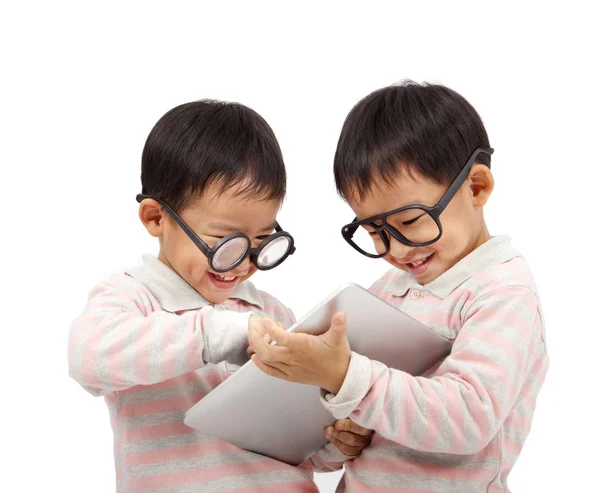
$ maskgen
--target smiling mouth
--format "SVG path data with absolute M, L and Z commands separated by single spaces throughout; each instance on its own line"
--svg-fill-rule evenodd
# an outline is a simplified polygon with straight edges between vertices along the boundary
M 223 281 L 227 281 L 227 282 L 235 280 L 238 277 L 234 276 L 224 276 L 217 274 L 213 274 L 217 279 Z
M 416 275 L 421 274 L 427 269 L 432 258 L 434 253 L 413 262 L 405 262 L 401 263 L 405 268 L 409 270 L 412 274 Z
M 235 276 L 219 274 L 209 271 L 207 273 L 209 277 L 215 286 L 219 288 L 224 288 L 226 289 L 235 285 L 240 277 L 241 276 Z
M 418 267 L 427 261 L 433 254 L 418 260 L 414 262 L 407 263 L 406 265 L 408 265 L 414 268 Z

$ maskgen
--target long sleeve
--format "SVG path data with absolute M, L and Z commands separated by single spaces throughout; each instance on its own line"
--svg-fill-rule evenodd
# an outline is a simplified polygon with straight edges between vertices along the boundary
M 323 404 L 338 418 L 349 416 L 360 425 L 374 430 L 388 440 L 420 451 L 464 455 L 474 454 L 486 446 L 498 432 L 530 375 L 543 375 L 547 361 L 541 318 L 536 294 L 531 289 L 515 286 L 508 286 L 491 291 L 478 299 L 465 312 L 462 327 L 454 343 L 451 353 L 430 377 L 415 377 L 353 353 L 345 382 L 336 396 L 323 395 Z
M 333 444 L 328 443 L 309 458 L 315 471 L 323 473 L 336 471 L 342 469 L 345 462 L 354 458 L 346 455 L 338 449 Z
M 178 315 L 161 310 L 154 310 L 142 285 L 133 280 L 128 283 L 107 282 L 95 288 L 90 295 L 87 306 L 82 314 L 72 324 L 69 339 L 69 374 L 87 390 L 97 396 L 139 385 L 149 385 L 167 380 L 190 372 L 200 368 L 209 362 L 216 363 L 223 360 L 236 364 L 243 364 L 248 358 L 246 353 L 248 320 L 250 314 L 216 310 L 210 306 Z

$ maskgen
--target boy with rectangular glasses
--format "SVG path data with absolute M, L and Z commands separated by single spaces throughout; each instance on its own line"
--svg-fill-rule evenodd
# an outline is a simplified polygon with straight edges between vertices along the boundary
M 442 85 L 406 83 L 377 90 L 359 102 L 348 114 L 339 139 L 334 165 L 337 189 L 353 210 L 356 218 L 342 229 L 343 238 L 357 251 L 370 258 L 382 258 L 395 267 L 373 285 L 371 291 L 453 341 L 452 352 L 441 363 L 417 378 L 350 351 L 345 332 L 345 314 L 335 314 L 329 331 L 320 337 L 285 332 L 265 320 L 266 335 L 253 341 L 255 364 L 275 377 L 322 387 L 322 404 L 338 418 L 348 417 L 362 427 L 375 430 L 371 445 L 356 459 L 348 464 L 337 492 L 416 492 L 493 493 L 508 492 L 508 476 L 521 451 L 530 429 L 537 397 L 548 370 L 544 323 L 538 292 L 526 262 L 505 236 L 490 236 L 482 212 L 493 189 L 488 135 L 477 112 L 463 97 Z M 343 436 L 342 426 L 332 436 Z

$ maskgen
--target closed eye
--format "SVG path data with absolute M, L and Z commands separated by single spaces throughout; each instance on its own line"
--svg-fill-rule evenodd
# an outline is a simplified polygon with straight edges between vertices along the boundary
M 378 231 L 382 226 L 379 224 L 372 222 L 370 223 L 361 225 L 361 229 L 362 228 L 372 237 L 379 237 Z
M 410 220 L 402 222 L 402 225 L 405 226 L 411 225 L 413 224 L 419 219 L 425 215 L 426 214 L 421 214 L 421 215 L 414 218 Z

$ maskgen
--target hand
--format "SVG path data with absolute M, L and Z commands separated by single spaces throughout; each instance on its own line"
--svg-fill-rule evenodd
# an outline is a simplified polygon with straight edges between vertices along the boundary
M 247 350 L 248 355 L 251 355 L 255 352 L 252 348 L 252 344 L 254 341 L 263 337 L 267 334 L 264 324 L 266 320 L 270 320 L 269 318 L 254 315 L 250 315 L 248 323 L 248 338 L 249 346 Z M 281 323 L 273 320 L 271 321 L 283 330 L 285 329 L 285 326 Z
M 325 435 L 328 441 L 334 445 L 339 450 L 347 456 L 352 457 L 356 457 L 360 455 L 363 449 L 370 445 L 374 431 L 360 426 L 348 418 L 334 422 L 334 426 L 328 426 L 325 430 Z
M 318 336 L 301 333 L 289 333 L 276 326 L 270 319 L 261 320 L 265 333 L 262 337 L 254 338 L 251 344 L 253 351 L 252 360 L 256 366 L 269 375 L 286 380 L 301 383 L 318 386 L 334 394 L 338 393 L 344 381 L 350 360 L 351 352 L 346 335 L 346 318 L 344 313 L 339 312 L 333 316 L 331 326 L 327 332 Z M 275 341 L 277 345 L 270 345 L 270 341 Z

